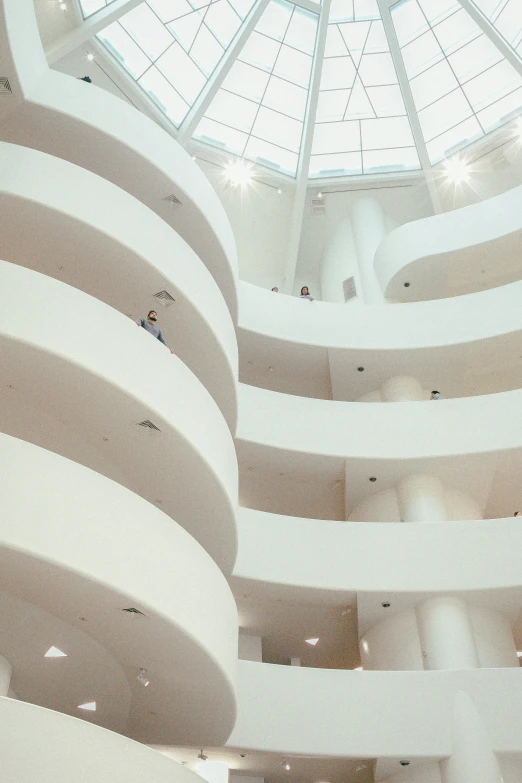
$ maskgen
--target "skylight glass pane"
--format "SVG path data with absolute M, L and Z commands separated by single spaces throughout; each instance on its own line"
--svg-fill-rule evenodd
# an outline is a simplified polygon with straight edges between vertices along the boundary
M 273 69 L 277 56 L 280 50 L 280 44 L 276 41 L 254 31 L 243 48 L 240 54 L 239 59 L 245 62 L 269 71 Z
M 223 83 L 223 88 L 229 91 L 250 99 L 258 103 L 261 101 L 267 86 L 269 78 L 269 74 L 259 69 L 242 62 L 236 61 L 225 79 Z
M 174 41 L 173 37 L 165 26 L 160 21 L 156 14 L 152 11 L 148 5 L 142 4 L 124 16 L 121 21 L 122 26 L 140 46 L 146 55 L 153 61 L 163 53 Z
M 156 104 L 175 125 L 180 124 L 186 115 L 189 109 L 188 105 L 156 67 L 152 66 L 145 73 L 138 82 Z
M 261 164 L 295 174 L 302 135 L 310 79 L 312 58 L 307 52 L 312 50 L 316 35 L 318 16 L 282 0 L 271 0 L 253 33 L 249 36 L 224 82 L 203 118 L 217 123 L 211 127 L 217 141 L 229 145 L 226 133 L 220 130 L 227 125 L 248 134 L 244 155 L 254 160 L 261 157 Z M 199 138 L 203 132 L 208 135 L 209 126 L 202 121 L 194 134 Z
M 285 43 L 307 54 L 312 55 L 314 50 L 315 44 L 317 25 L 317 15 L 296 6 L 285 37 Z
M 302 121 L 304 117 L 306 107 L 307 91 L 302 88 L 289 83 L 274 76 L 270 80 L 268 87 L 264 96 L 263 103 L 268 107 Z
M 178 125 L 173 118 L 184 116 L 197 99 L 206 82 L 212 75 L 242 25 L 242 20 L 249 12 L 256 0 L 161 0 L 146 0 L 99 33 L 98 38 L 131 75 L 160 108 L 167 106 L 166 116 Z M 158 70 L 174 89 L 172 94 L 158 76 Z M 140 78 L 154 65 L 158 69 L 152 71 L 150 80 Z M 164 99 L 169 95 L 168 107 Z M 163 97 L 157 95 L 160 89 Z
M 283 44 L 274 67 L 274 73 L 294 83 L 304 87 L 308 85 L 310 79 L 312 60 L 310 56 L 289 47 Z
M 261 164 L 281 170 L 286 173 L 294 175 L 297 169 L 298 155 L 269 143 L 251 136 L 247 144 L 245 152 L 246 157 Z
M 318 155 L 312 155 L 311 158 L 309 174 L 311 178 L 339 176 L 350 176 L 362 174 L 362 161 L 360 152 L 344 153 Z
M 500 34 L 514 49 L 518 49 L 522 41 L 522 8 L 519 0 L 474 0 L 474 4 L 479 8 Z
M 80 3 L 83 16 L 86 18 L 107 5 L 105 0 L 80 0 Z M 114 0 L 109 0 L 112 2 Z
M 363 152 L 363 173 L 368 174 L 383 173 L 392 171 L 409 170 L 415 170 L 420 168 L 417 151 L 415 147 L 390 149 Z
M 234 154 L 241 155 L 243 154 L 249 135 L 204 117 L 200 122 L 194 134 L 194 138 L 204 141 Z
M 490 130 L 508 121 L 512 118 L 512 113 L 519 111 L 522 104 L 522 88 L 519 88 L 492 105 L 477 114 L 478 118 L 485 129 Z
M 250 132 L 255 119 L 258 108 L 257 104 L 244 98 L 238 96 L 220 89 L 208 110 L 206 117 L 246 133 Z
M 404 0 L 393 7 L 393 19 L 399 44 L 402 48 L 403 47 L 429 29 L 429 24 L 424 14 L 416 0 Z
M 522 79 L 513 66 L 504 59 L 498 49 L 482 31 L 474 20 L 456 0 L 405 0 L 391 8 L 392 19 L 402 47 L 401 51 L 422 129 L 432 163 L 439 161 L 448 151 L 468 144 L 502 122 L 506 114 L 517 109 L 516 102 L 519 89 L 522 85 Z M 494 23 L 507 6 L 506 0 L 476 0 L 476 4 Z M 412 40 L 411 12 L 419 20 L 421 14 L 431 29 Z M 522 2 L 518 7 L 522 26 Z
M 351 160 L 352 169 L 360 174 L 362 150 L 387 150 L 398 147 L 409 148 L 415 146 L 403 99 L 381 18 L 369 21 L 356 21 L 337 23 L 330 21 L 327 37 L 314 133 L 310 176 L 317 176 L 322 164 L 319 159 L 322 155 L 357 153 L 359 161 L 356 166 Z M 386 166 L 402 168 L 403 164 L 399 160 L 400 156 L 392 155 Z M 336 15 L 340 16 L 339 6 Z M 333 158 L 328 165 L 333 164 Z
M 252 130 L 252 134 L 259 138 L 295 152 L 299 151 L 300 140 L 301 136 L 302 124 L 295 120 L 272 110 L 261 106 Z
M 151 63 L 149 59 L 142 50 L 133 40 L 118 22 L 114 22 L 98 34 L 99 38 L 122 65 L 135 79 L 139 78 Z
M 278 41 L 282 41 L 285 36 L 292 14 L 293 6 L 283 0 L 271 0 L 264 12 L 256 28 L 257 32 L 262 33 Z

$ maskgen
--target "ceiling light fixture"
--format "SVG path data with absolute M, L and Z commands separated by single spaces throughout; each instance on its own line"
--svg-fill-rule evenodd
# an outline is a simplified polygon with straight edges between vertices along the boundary
M 203 749 L 201 749 L 199 754 L 197 758 L 201 760 L 202 761 L 206 761 L 208 758 L 208 756 L 204 754 Z
M 141 683 L 144 687 L 146 687 L 150 684 L 150 680 L 147 674 L 147 670 L 144 668 L 140 668 L 140 672 L 137 678 L 137 681 Z
M 94 54 L 93 54 L 89 52 L 87 55 L 87 60 L 89 61 L 93 61 L 94 59 Z
M 61 2 L 60 4 L 60 8 L 62 11 L 66 11 L 67 9 L 67 4 L 65 2 Z
M 67 654 L 59 649 L 53 646 L 52 645 L 46 653 L 45 653 L 44 657 L 48 658 L 52 658 L 67 657 Z
M 78 708 L 83 709 L 89 711 L 96 711 L 96 702 L 90 702 L 80 705 L 78 705 Z
M 251 176 L 252 166 L 243 161 L 237 160 L 239 161 L 232 162 L 225 166 L 225 174 L 232 185 L 242 188 L 247 186 L 251 181 Z
M 323 199 L 324 194 L 321 191 L 317 193 L 317 198 L 319 199 Z
M 287 771 L 290 771 L 291 767 L 291 766 L 286 759 L 283 759 L 282 764 L 283 768 Z
M 281 189 L 280 186 L 277 190 L 277 194 L 280 195 L 283 193 L 282 187 Z
M 304 641 L 312 646 L 314 646 L 318 643 L 319 639 L 320 638 L 309 638 L 311 639 L 307 639 Z
M 469 179 L 470 170 L 465 160 L 457 156 L 453 158 L 446 160 L 444 166 L 446 177 L 447 179 L 455 184 L 461 184 L 465 182 Z

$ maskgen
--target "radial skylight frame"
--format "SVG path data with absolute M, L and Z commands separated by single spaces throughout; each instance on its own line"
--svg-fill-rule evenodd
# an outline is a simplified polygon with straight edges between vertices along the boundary
M 356 19 L 365 11 L 366 17 L 375 21 L 381 20 L 396 75 L 395 88 L 400 87 L 405 113 L 399 116 L 408 118 L 420 164 L 429 185 L 433 178 L 431 172 L 441 159 L 454 151 L 463 149 L 522 113 L 522 82 L 512 79 L 513 88 L 482 108 L 493 116 L 473 134 L 464 133 L 462 138 L 455 137 L 453 147 L 444 147 L 435 154 L 433 150 L 433 139 L 427 134 L 427 144 L 422 135 L 419 114 L 414 105 L 410 86 L 405 79 L 405 68 L 400 51 L 394 39 L 395 34 L 390 12 L 398 5 L 410 0 L 332 0 L 331 24 L 341 24 Z M 142 0 L 140 6 L 156 4 L 190 4 L 193 11 L 195 3 L 204 4 L 207 8 L 218 4 L 247 3 L 250 9 L 248 16 L 242 13 L 242 21 L 232 40 L 229 35 L 221 58 L 210 73 L 208 67 L 205 83 L 200 82 L 190 95 L 181 95 L 176 116 L 164 112 L 165 125 L 185 145 L 193 138 L 196 146 L 209 145 L 193 137 L 193 132 L 205 115 L 237 59 L 238 52 L 250 38 L 261 14 L 256 17 L 252 12 L 268 0 Z M 477 24 L 481 31 L 476 37 L 491 44 L 500 54 L 500 59 L 476 75 L 481 77 L 488 71 L 498 65 L 498 72 L 508 70 L 502 58 L 522 77 L 522 8 L 517 16 L 518 25 L 506 24 L 506 14 L 513 14 L 515 0 L 455 0 L 455 9 L 464 12 Z M 383 148 L 379 154 L 380 166 L 363 166 L 361 174 L 340 170 L 336 172 L 324 171 L 313 182 L 319 183 L 342 181 L 370 176 L 374 179 L 401 176 L 401 171 L 408 176 L 416 176 L 414 168 L 406 167 L 397 172 L 397 167 L 386 163 L 386 152 Z M 295 152 L 290 172 L 283 167 L 275 170 L 280 178 L 297 177 L 298 187 L 309 167 L 311 128 L 316 110 L 311 111 L 309 95 L 300 137 L 300 147 Z M 85 18 L 101 16 L 116 0 L 73 0 L 90 7 L 83 14 Z M 292 0 L 291 5 L 319 14 L 319 22 L 324 16 L 324 7 L 313 0 Z M 241 150 L 261 168 L 274 168 L 269 161 Z M 324 61 L 317 62 L 313 53 L 313 71 L 320 74 Z M 436 6 L 445 7 L 454 0 L 437 0 Z M 122 14 L 117 14 L 120 26 L 125 13 L 125 3 L 122 3 Z M 160 100 L 151 114 L 157 114 L 163 108 Z M 135 83 L 144 76 L 142 72 L 135 79 L 131 76 L 126 80 Z M 483 109 L 471 107 L 472 119 Z M 142 105 L 153 101 L 145 94 L 142 100 Z M 218 157 L 224 151 L 214 144 Z M 495 113 L 497 102 L 499 110 L 505 105 L 505 111 Z M 425 4 L 431 0 L 414 0 Z M 432 153 L 428 158 L 427 145 Z M 445 61 L 450 56 L 443 52 Z

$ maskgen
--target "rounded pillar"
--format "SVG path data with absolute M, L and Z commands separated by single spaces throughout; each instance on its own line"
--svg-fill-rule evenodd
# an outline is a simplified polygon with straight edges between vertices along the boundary
M 375 198 L 363 197 L 356 201 L 352 209 L 352 224 L 355 248 L 357 255 L 360 282 L 362 288 L 361 297 L 365 304 L 373 305 L 386 303 L 381 287 L 374 270 L 374 259 L 377 248 L 387 233 L 384 213 L 380 204 Z
M 417 606 L 416 612 L 419 635 L 424 663 L 424 668 L 430 670 L 448 670 L 480 668 L 479 656 L 473 627 L 466 603 L 459 598 L 448 596 L 439 596 L 423 602 Z
M 483 721 L 473 701 L 467 693 L 460 691 L 455 695 L 453 722 L 453 747 L 451 757 L 441 763 L 443 783 L 502 783 L 503 778 L 497 758 L 492 749 L 491 740 Z
M 412 474 L 400 480 L 396 489 L 399 508 L 401 519 L 405 522 L 433 522 L 448 521 L 450 517 L 446 506 L 444 485 L 438 477 L 425 474 Z
M 7 696 L 9 692 L 11 676 L 12 674 L 12 667 L 10 663 L 7 659 L 0 655 L 0 696 Z
M 354 244 L 352 231 L 351 220 L 347 217 L 337 228 L 327 241 L 324 248 L 321 261 L 321 290 L 322 300 L 334 303 L 345 304 L 343 284 L 344 280 L 357 274 Z M 352 305 L 358 299 L 348 300 Z
M 426 396 L 420 382 L 415 378 L 408 376 L 398 376 L 389 379 L 381 386 L 381 397 L 383 402 L 398 402 L 423 400 Z

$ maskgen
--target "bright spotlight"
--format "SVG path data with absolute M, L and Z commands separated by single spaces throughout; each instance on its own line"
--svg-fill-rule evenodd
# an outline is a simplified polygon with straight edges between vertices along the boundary
M 246 187 L 251 181 L 251 171 L 252 167 L 243 161 L 237 161 L 228 164 L 225 168 L 225 175 L 233 185 L 240 187 Z
M 449 180 L 456 184 L 461 184 L 469 179 L 470 170 L 466 162 L 462 158 L 456 157 L 446 161 L 444 166 L 447 178 Z

